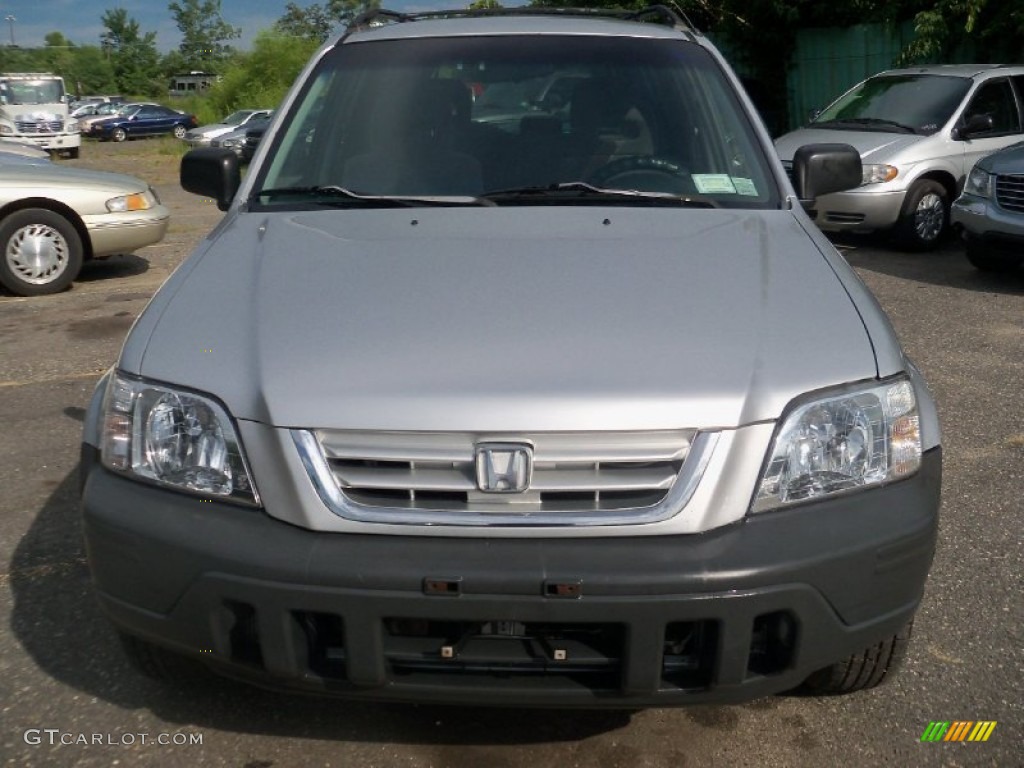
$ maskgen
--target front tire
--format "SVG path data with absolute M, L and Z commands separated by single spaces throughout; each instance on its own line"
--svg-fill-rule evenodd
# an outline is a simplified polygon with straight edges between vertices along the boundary
M 12 293 L 22 296 L 37 296 L 57 293 L 66 289 L 77 276 L 83 263 L 84 251 L 81 238 L 72 223 L 58 213 L 45 209 L 31 208 L 17 211 L 0 222 L 0 282 Z
M 126 141 L 127 137 L 127 133 L 125 129 L 121 128 L 115 128 L 111 133 L 111 139 L 115 142 L 122 142 Z
M 810 675 L 800 688 L 800 692 L 815 695 L 840 695 L 873 688 L 881 683 L 901 666 L 904 659 L 912 632 L 913 621 L 910 621 L 895 635 L 845 659 Z
M 915 181 L 908 191 L 896 228 L 899 238 L 906 247 L 915 251 L 925 251 L 934 249 L 948 230 L 950 206 L 950 198 L 946 189 L 938 182 L 928 179 Z
M 984 272 L 1004 274 L 1016 270 L 1024 261 L 1024 255 L 1013 255 L 1001 253 L 994 253 L 985 249 L 976 243 L 968 242 L 966 248 L 967 258 L 971 264 L 979 270 Z

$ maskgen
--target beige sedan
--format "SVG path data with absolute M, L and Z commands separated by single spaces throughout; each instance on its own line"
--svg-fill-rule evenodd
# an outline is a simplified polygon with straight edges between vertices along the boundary
M 78 274 L 84 260 L 95 257 L 129 252 L 160 241 L 166 232 L 170 214 L 149 185 L 132 176 L 60 166 L 51 163 L 18 160 L 6 155 L 0 157 L 0 284 L 16 295 L 31 296 L 55 293 L 67 288 Z

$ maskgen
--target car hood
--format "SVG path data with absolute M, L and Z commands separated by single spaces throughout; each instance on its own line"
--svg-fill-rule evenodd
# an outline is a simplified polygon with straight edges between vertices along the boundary
M 988 156 L 979 161 L 978 166 L 997 174 L 1024 174 L 1024 142 L 1020 142 Z
M 120 364 L 125 371 L 215 394 L 236 417 L 282 426 L 398 430 L 533 431 L 726 427 L 777 418 L 791 398 L 808 390 L 876 376 L 875 354 L 856 309 L 830 265 L 791 212 L 614 208 L 472 208 L 231 214 L 206 244 L 154 298 L 127 341 Z
M 926 136 L 874 131 L 836 130 L 813 128 L 802 128 L 782 136 L 775 140 L 776 151 L 783 161 L 791 161 L 797 149 L 803 145 L 823 143 L 839 143 L 848 144 L 857 149 L 864 163 L 887 163 L 898 153 L 922 141 Z
M 12 189 L 41 189 L 53 191 L 64 189 L 76 192 L 86 189 L 99 191 L 105 190 L 115 196 L 148 189 L 146 183 L 137 178 L 127 175 L 72 167 L 47 162 L 9 162 L 3 159 L 0 163 L 0 185 L 8 192 Z
M 207 136 L 212 136 L 221 134 L 236 130 L 238 130 L 239 126 L 223 123 L 218 123 L 214 124 L 210 124 L 190 129 L 190 133 L 194 135 Z

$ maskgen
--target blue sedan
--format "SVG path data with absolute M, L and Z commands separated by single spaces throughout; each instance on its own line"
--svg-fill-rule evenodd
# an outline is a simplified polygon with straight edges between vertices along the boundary
M 196 117 L 164 106 L 143 104 L 132 108 L 123 109 L 115 116 L 98 121 L 91 126 L 89 135 L 105 140 L 121 142 L 131 137 L 171 134 L 178 138 L 183 138 L 186 132 L 197 125 Z

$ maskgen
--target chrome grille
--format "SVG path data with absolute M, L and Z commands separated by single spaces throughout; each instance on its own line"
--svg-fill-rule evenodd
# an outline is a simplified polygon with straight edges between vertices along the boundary
M 1024 212 L 1024 175 L 996 175 L 996 199 L 999 206 L 1007 210 L 1018 212 Z
M 62 128 L 62 120 L 45 120 L 43 121 L 31 120 L 29 121 L 16 121 L 15 124 L 18 132 L 23 134 L 40 133 L 59 133 Z
M 325 501 L 342 517 L 379 522 L 454 524 L 570 525 L 589 524 L 619 524 L 663 518 L 678 510 L 681 497 L 693 490 L 679 487 L 684 463 L 698 477 L 710 452 L 710 437 L 691 430 L 589 433 L 490 434 L 319 430 L 315 432 L 296 431 L 292 433 L 308 471 Z M 528 490 L 520 493 L 487 493 L 477 488 L 476 445 L 495 442 L 521 443 L 532 447 L 532 477 Z M 696 454 L 695 465 L 686 460 Z M 672 510 L 662 508 L 671 501 Z

